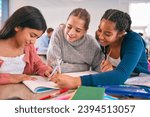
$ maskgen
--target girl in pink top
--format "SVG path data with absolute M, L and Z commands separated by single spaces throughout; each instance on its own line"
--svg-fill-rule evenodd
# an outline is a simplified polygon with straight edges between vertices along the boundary
M 40 11 L 36 8 L 31 6 L 25 6 L 15 11 L 13 15 L 9 17 L 9 18 L 4 25 L 4 26 L 0 31 L 0 84 L 17 83 L 21 82 L 24 80 L 28 80 L 32 79 L 29 75 L 35 74 L 43 76 L 49 76 L 52 71 L 52 69 L 50 66 L 46 66 L 38 56 L 34 47 L 34 44 L 37 38 L 38 38 L 44 33 L 47 28 L 45 20 L 43 16 Z M 13 60 L 14 58 L 22 56 L 23 54 L 23 59 L 22 59 L 15 64 L 16 60 L 14 63 Z M 12 70 L 17 71 L 17 70 L 22 72 L 17 73 L 17 74 Z M 12 65 L 16 67 L 14 68 L 10 68 Z M 7 71 L 6 67 L 10 69 Z M 12 60 L 11 63 L 9 60 Z M 10 66 L 8 63 L 10 62 Z M 9 70 L 11 71 L 9 74 Z

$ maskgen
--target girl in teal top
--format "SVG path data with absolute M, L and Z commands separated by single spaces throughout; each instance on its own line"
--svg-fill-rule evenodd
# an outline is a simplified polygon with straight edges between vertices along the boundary
M 93 75 L 89 75 L 73 78 L 69 76 L 63 75 L 58 74 L 58 75 L 53 76 L 52 81 L 56 82 L 61 88 L 65 87 L 72 88 L 76 88 L 81 85 L 88 86 L 109 85 L 117 85 L 124 84 L 124 83 L 130 76 L 133 72 L 138 74 L 141 73 L 150 73 L 148 70 L 148 64 L 147 57 L 146 55 L 144 42 L 141 36 L 130 29 L 131 25 L 132 22 L 130 17 L 128 14 L 118 10 L 114 9 L 108 9 L 104 14 L 101 19 L 100 23 L 96 32 L 98 39 L 99 42 L 105 52 L 106 56 L 104 60 L 102 61 L 101 66 L 101 73 L 100 73 Z M 117 63 L 115 67 L 112 61 L 109 61 L 113 59 L 113 60 Z M 107 59 L 110 58 L 112 59 Z

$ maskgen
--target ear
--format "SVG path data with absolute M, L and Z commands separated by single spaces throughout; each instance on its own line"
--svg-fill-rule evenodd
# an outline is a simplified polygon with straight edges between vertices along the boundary
M 122 31 L 118 33 L 118 37 L 123 37 L 124 36 L 126 32 L 124 31 Z
M 20 28 L 22 27 L 18 26 L 14 28 L 17 33 L 18 31 L 22 29 Z

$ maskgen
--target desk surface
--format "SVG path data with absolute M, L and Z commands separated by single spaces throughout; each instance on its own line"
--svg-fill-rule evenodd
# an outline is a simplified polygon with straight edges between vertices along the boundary
M 31 92 L 24 84 L 20 83 L 21 84 L 12 84 L 4 85 L 0 85 L 0 100 L 2 100 L 14 97 L 19 97 L 26 100 L 37 100 L 42 97 L 45 96 L 46 96 L 51 93 L 54 93 L 55 91 L 55 90 L 47 92 L 41 93 L 36 93 L 36 94 Z M 138 100 L 141 98 L 134 98 L 120 97 L 122 98 L 118 97 L 119 98 L 125 100 L 134 100 L 138 99 Z M 65 94 L 61 94 L 60 97 L 63 95 L 65 95 Z M 65 93 L 67 94 L 69 93 Z
M 37 100 L 42 97 L 54 92 L 55 91 L 51 91 L 43 93 L 38 93 L 36 94 L 31 92 L 24 84 L 20 83 L 21 84 L 12 84 L 4 85 L 0 85 L 0 100 L 6 99 L 14 97 L 19 97 L 26 100 Z

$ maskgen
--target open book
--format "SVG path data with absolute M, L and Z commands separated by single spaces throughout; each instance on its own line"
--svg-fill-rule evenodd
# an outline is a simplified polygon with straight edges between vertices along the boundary
M 41 76 L 32 76 L 36 78 L 36 80 L 27 80 L 22 82 L 34 93 L 40 93 L 45 92 L 56 89 L 60 89 L 56 86 L 58 85 L 48 80 L 48 78 L 45 78 Z M 85 71 L 83 72 L 66 73 L 63 73 L 67 75 L 74 76 L 75 77 L 76 76 L 80 76 L 92 74 L 96 74 L 98 72 L 90 71 Z
M 150 87 L 150 74 L 146 74 L 142 73 L 138 76 L 129 78 L 124 84 L 133 85 L 141 86 L 145 86 Z
M 48 81 L 48 79 L 44 77 L 40 76 L 31 76 L 36 78 L 36 80 L 26 80 L 22 82 L 34 93 L 40 93 L 52 90 L 56 89 L 60 89 L 56 86 L 58 85 L 50 81 Z

